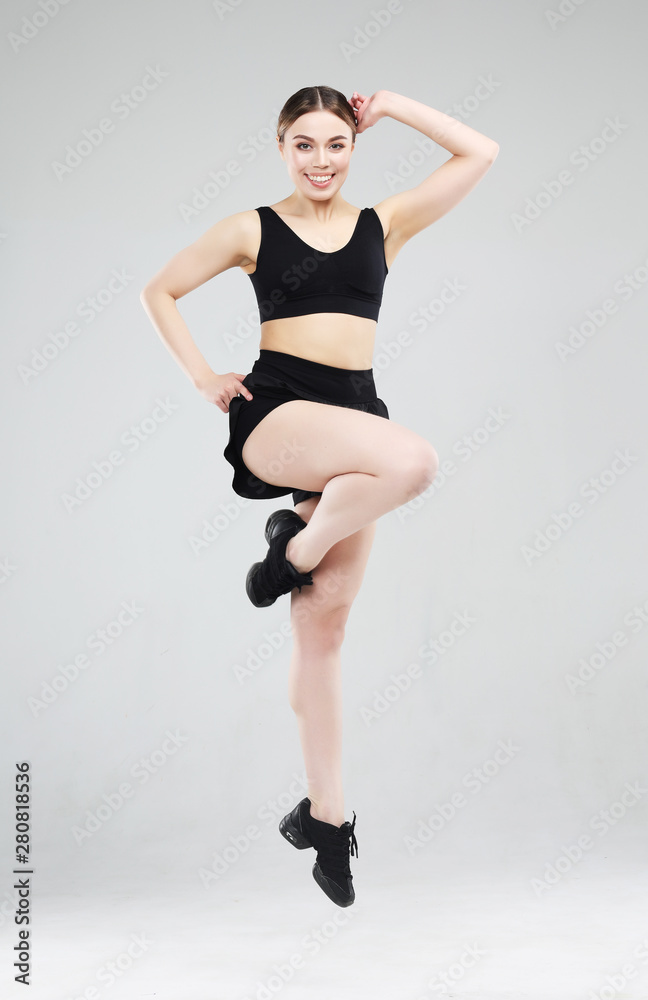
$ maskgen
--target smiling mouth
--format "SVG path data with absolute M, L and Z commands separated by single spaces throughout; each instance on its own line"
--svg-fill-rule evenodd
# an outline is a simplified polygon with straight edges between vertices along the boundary
M 306 173 L 307 178 L 313 183 L 320 186 L 323 186 L 333 179 L 334 173 L 326 174 L 314 174 Z

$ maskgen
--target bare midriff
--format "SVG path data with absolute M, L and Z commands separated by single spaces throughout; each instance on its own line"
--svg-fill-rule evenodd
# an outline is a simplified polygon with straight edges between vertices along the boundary
M 263 321 L 261 325 L 260 349 L 266 349 L 290 354 L 320 363 L 340 368 L 356 370 L 364 370 L 372 368 L 376 321 L 368 318 L 339 313 L 312 313 L 314 314 Z

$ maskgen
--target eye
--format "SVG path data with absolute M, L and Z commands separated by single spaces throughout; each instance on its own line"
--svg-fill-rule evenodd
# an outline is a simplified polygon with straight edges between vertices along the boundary
M 304 141 L 297 144 L 296 148 L 300 149 L 303 147 L 309 147 L 310 149 L 310 144 Z M 340 143 L 333 143 L 331 147 L 336 147 L 339 149 L 345 149 L 344 144 Z

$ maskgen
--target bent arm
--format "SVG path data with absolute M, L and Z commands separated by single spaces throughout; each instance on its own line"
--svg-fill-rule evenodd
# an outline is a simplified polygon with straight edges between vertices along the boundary
M 198 389 L 215 374 L 195 343 L 177 307 L 177 300 L 221 272 L 244 262 L 247 256 L 248 243 L 252 233 L 250 218 L 253 213 L 241 212 L 224 219 L 214 225 L 196 241 L 173 256 L 140 292 L 140 300 L 156 331 L 178 365 Z
M 388 221 L 390 237 L 393 245 L 399 248 L 414 235 L 433 223 L 457 205 L 478 183 L 488 171 L 498 155 L 499 145 L 495 140 L 442 112 L 399 94 L 386 91 L 380 93 L 385 115 L 413 127 L 453 154 L 451 157 L 414 188 L 395 194 L 383 200 L 380 205 Z

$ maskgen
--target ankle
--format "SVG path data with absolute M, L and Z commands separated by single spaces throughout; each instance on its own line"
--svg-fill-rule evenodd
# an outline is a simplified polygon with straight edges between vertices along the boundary
M 289 539 L 285 551 L 285 557 L 295 568 L 298 572 L 303 573 L 310 572 L 313 567 L 304 558 L 303 548 L 300 544 L 299 539 L 304 529 Z
M 344 810 L 339 806 L 323 804 L 316 804 L 311 799 L 310 810 L 310 814 L 312 818 L 323 822 L 329 823 L 337 827 L 341 826 L 344 822 Z

